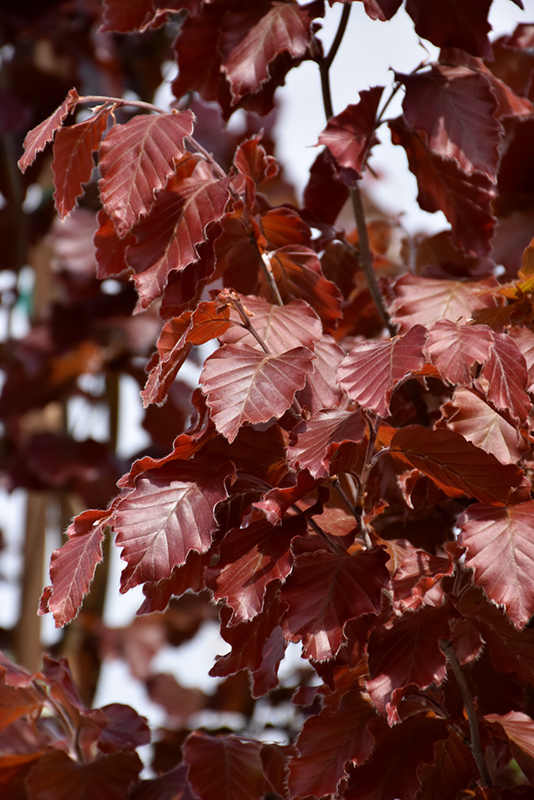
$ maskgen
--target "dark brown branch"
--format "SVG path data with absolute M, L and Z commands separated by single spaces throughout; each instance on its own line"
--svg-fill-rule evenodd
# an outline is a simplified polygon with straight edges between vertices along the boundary
M 469 723 L 471 744 L 471 749 L 481 777 L 486 787 L 491 787 L 492 783 L 486 763 L 483 754 L 477 718 L 475 709 L 470 690 L 453 646 L 452 642 L 445 639 L 440 639 L 439 644 L 441 650 L 445 654 L 453 672 L 461 692 Z

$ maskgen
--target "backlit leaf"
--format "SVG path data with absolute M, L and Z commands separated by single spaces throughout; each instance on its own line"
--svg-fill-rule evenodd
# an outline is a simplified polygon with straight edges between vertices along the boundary
M 502 726 L 508 738 L 517 745 L 528 755 L 534 759 L 534 720 L 526 714 L 518 711 L 512 711 L 505 715 L 491 714 L 485 715 L 484 719 L 491 723 L 497 723 Z
M 206 552 L 211 544 L 211 535 L 216 526 L 214 511 L 216 505 L 226 497 L 224 481 L 229 471 L 228 467 L 211 474 L 207 469 L 192 462 L 175 460 L 158 468 L 145 470 L 135 479 L 135 488 L 119 500 L 114 521 L 116 544 L 122 548 L 121 558 L 128 563 L 121 576 L 121 591 L 125 592 L 132 587 L 146 581 L 154 582 L 170 577 L 173 567 L 185 564 L 189 551 Z
M 390 453 L 398 452 L 414 467 L 429 477 L 451 497 L 466 495 L 487 503 L 505 504 L 513 488 L 520 484 L 523 472 L 515 465 L 503 465 L 492 455 L 478 448 L 453 431 L 442 429 L 432 431 L 419 426 L 410 425 L 396 432 L 391 442 Z
M 147 214 L 154 202 L 154 192 L 164 188 L 173 172 L 175 163 L 184 155 L 184 139 L 193 132 L 193 114 L 186 110 L 178 113 L 136 116 L 124 124 L 115 124 L 101 145 L 100 169 L 101 173 L 100 189 L 102 201 L 115 226 L 119 236 L 124 236 L 136 221 Z
M 274 416 L 280 418 L 291 405 L 296 391 L 304 387 L 307 375 L 313 370 L 313 353 L 307 347 L 298 347 L 279 355 L 268 355 L 246 345 L 224 345 L 207 359 L 200 377 L 200 381 L 217 430 L 232 443 L 241 427 L 245 422 L 254 423 L 266 422 Z
M 503 508 L 474 504 L 457 520 L 462 532 L 459 541 L 467 547 L 466 566 L 475 570 L 475 582 L 484 588 L 489 598 L 498 605 L 504 605 L 507 613 L 517 627 L 524 627 L 534 613 L 534 583 L 532 577 L 534 573 L 534 544 L 532 540 L 532 529 L 534 518 L 534 500 Z
M 425 360 L 423 349 L 427 333 L 422 326 L 416 325 L 404 335 L 385 342 L 366 341 L 356 345 L 342 363 L 338 373 L 338 381 L 341 387 L 346 390 L 350 397 L 364 407 L 372 410 L 383 418 L 388 415 L 390 398 L 397 384 L 410 373 L 415 372 L 421 368 Z
M 326 145 L 339 164 L 343 167 L 353 169 L 360 178 L 365 160 L 373 143 L 377 141 L 375 133 L 377 111 L 384 87 L 378 86 L 361 92 L 359 104 L 350 105 L 341 113 L 330 118 L 326 127 L 319 137 L 319 144 Z
M 525 359 L 512 338 L 506 334 L 493 332 L 493 345 L 490 355 L 481 372 L 479 381 L 483 387 L 487 386 L 487 394 L 489 401 L 499 409 L 506 410 L 520 423 L 524 422 L 532 406 L 525 389 L 528 377 Z

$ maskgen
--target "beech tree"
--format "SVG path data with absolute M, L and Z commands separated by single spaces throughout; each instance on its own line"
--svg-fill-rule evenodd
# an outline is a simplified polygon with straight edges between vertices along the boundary
M 441 50 L 409 74 L 393 72 L 390 86 L 356 86 L 354 104 L 333 109 L 329 75 L 356 0 L 255 0 L 84 0 L 5 12 L 0 226 L 4 244 L 3 271 L 13 278 L 3 296 L 9 326 L 2 359 L 3 472 L 8 487 L 28 490 L 22 602 L 16 629 L 4 631 L 0 670 L 0 788 L 5 799 L 245 800 L 486 798 L 530 797 L 534 780 L 534 530 L 532 393 L 534 389 L 534 25 L 525 23 L 493 42 L 488 37 L 490 0 L 405 0 L 415 33 Z M 304 195 L 299 201 L 274 157 L 275 91 L 304 60 L 317 63 L 325 123 Z M 436 235 L 410 236 L 395 217 L 367 215 L 361 182 L 388 130 L 416 178 L 421 210 L 444 213 L 448 226 Z M 164 645 L 178 646 L 194 637 L 205 620 L 217 621 L 229 651 L 216 657 L 210 674 L 221 679 L 211 697 L 152 670 L 152 660 Z M 128 705 L 92 706 L 102 660 L 120 654 L 169 718 L 157 731 Z M 117 455 L 120 381 L 127 374 L 139 384 L 151 446 L 127 463 Z M 144 599 L 134 623 L 123 630 L 105 628 L 102 619 L 110 550 L 115 546 L 124 562 L 119 591 L 142 587 Z M 36 619 L 46 515 L 53 510 L 67 537 L 54 551 L 38 611 L 52 615 L 61 635 L 42 660 Z M 71 423 L 73 397 L 108 410 L 108 441 L 80 440 Z M 30 328 L 15 336 L 11 320 L 23 302 L 28 265 L 35 278 Z M 166 61 L 176 62 L 172 108 L 160 108 L 153 100 Z M 398 12 L 402 0 L 362 0 L 366 14 L 381 27 Z M 290 642 L 302 648 L 301 667 L 280 682 L 278 670 Z M 321 39 L 321 18 L 340 10 L 338 35 L 326 50 Z M 201 368 L 198 386 L 190 387 L 179 375 L 188 360 Z M 402 114 L 389 116 L 393 96 L 402 96 Z M 242 132 L 225 125 L 239 109 Z M 211 726 L 199 713 L 208 709 L 220 715 Z M 153 741 L 145 765 L 136 749 Z M 230 710 L 242 721 L 229 727 Z

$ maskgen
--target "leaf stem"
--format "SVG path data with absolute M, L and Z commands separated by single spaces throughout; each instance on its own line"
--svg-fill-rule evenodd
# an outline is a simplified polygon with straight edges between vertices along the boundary
M 479 729 L 474 705 L 470 690 L 453 646 L 452 642 L 445 639 L 440 639 L 439 644 L 440 648 L 445 655 L 452 669 L 461 692 L 469 723 L 471 743 L 471 749 L 481 777 L 486 787 L 491 787 L 492 783 L 488 768 L 483 755 Z
M 231 304 L 235 307 L 241 318 L 244 326 L 254 337 L 267 355 L 272 355 L 271 351 L 259 333 L 254 328 L 246 311 L 237 295 L 232 297 Z

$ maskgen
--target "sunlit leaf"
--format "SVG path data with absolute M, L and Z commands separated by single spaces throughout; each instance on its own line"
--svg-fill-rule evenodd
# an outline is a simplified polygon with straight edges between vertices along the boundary
M 359 442 L 363 440 L 366 432 L 366 423 L 360 411 L 352 412 L 333 409 L 325 409 L 316 413 L 308 420 L 301 422 L 293 431 L 291 444 L 288 450 L 288 462 L 291 469 L 304 468 L 309 470 L 314 477 L 323 478 L 329 476 L 329 464 L 332 457 L 334 447 L 348 441 Z
M 458 324 L 450 319 L 442 319 L 435 323 L 429 333 L 426 348 L 430 355 L 432 360 L 444 378 L 456 384 L 471 386 L 474 375 L 474 366 L 484 364 L 489 357 L 493 341 L 492 331 L 488 326 Z
M 24 154 L 19 160 L 18 165 L 23 173 L 33 162 L 38 153 L 42 151 L 51 140 L 55 137 L 56 133 L 61 127 L 68 114 L 77 104 L 80 99 L 76 89 L 72 88 L 61 105 L 61 106 L 46 119 L 26 134 L 24 142 Z

